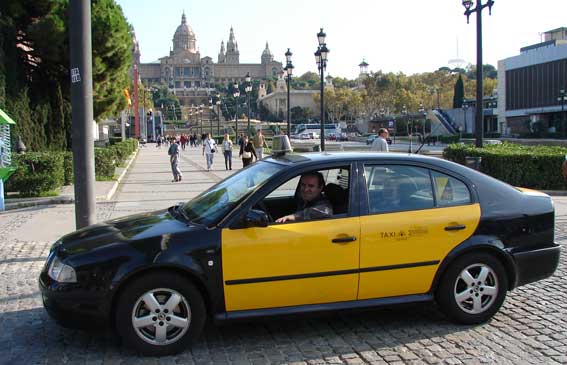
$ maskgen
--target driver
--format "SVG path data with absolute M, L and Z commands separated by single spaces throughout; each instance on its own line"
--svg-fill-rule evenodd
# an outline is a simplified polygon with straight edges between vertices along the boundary
M 333 209 L 329 200 L 322 195 L 322 191 L 325 184 L 324 179 L 322 174 L 318 172 L 308 172 L 310 173 L 303 174 L 300 179 L 300 194 L 301 200 L 297 202 L 297 211 L 293 214 L 287 215 L 277 219 L 275 222 L 280 223 L 291 221 L 302 221 L 306 220 L 327 218 L 333 215 Z

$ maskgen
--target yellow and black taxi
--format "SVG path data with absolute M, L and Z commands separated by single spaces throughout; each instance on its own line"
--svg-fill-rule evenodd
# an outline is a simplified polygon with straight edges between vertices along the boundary
M 44 306 L 52 317 L 64 325 L 80 323 L 110 323 L 126 343 L 143 354 L 162 355 L 181 351 L 198 337 L 207 319 L 218 321 L 275 315 L 371 307 L 411 302 L 436 301 L 447 316 L 460 323 L 470 324 L 488 321 L 499 309 L 510 289 L 551 276 L 559 263 L 560 249 L 554 242 L 554 206 L 549 196 L 540 192 L 516 188 L 466 167 L 445 160 L 417 155 L 365 153 L 309 153 L 272 156 L 255 163 L 220 182 L 190 201 L 159 211 L 131 216 L 94 225 L 64 236 L 54 244 L 39 279 Z M 277 222 L 278 218 L 291 214 L 297 209 L 302 176 L 315 172 L 322 177 L 321 195 L 332 205 L 332 214 L 318 219 Z

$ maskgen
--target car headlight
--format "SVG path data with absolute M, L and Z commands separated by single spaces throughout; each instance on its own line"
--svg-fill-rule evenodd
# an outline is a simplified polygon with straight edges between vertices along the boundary
M 56 255 L 52 261 L 49 267 L 48 272 L 48 276 L 52 279 L 58 282 L 69 283 L 73 283 L 77 282 L 75 270 L 71 266 L 64 264 Z

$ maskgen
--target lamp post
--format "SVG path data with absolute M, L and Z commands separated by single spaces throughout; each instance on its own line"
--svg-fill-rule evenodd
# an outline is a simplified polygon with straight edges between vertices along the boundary
M 467 121 L 466 116 L 467 118 L 467 112 L 470 106 L 469 105 L 469 104 L 463 101 L 462 108 L 462 109 L 464 113 L 464 132 L 465 134 L 468 133 L 467 130 Z
M 462 0 L 462 3 L 466 10 L 464 14 L 467 18 L 467 23 L 469 22 L 469 18 L 471 14 L 476 12 L 477 18 L 476 24 L 477 28 L 477 54 L 476 77 L 476 100 L 475 123 L 476 147 L 483 147 L 483 78 L 482 45 L 482 11 L 485 7 L 489 7 L 489 15 L 491 15 L 491 9 L 494 3 L 494 0 L 489 0 L 484 4 L 482 4 L 482 0 L 478 0 L 474 9 L 473 8 L 474 0 Z
M 423 117 L 423 131 L 422 138 L 425 139 L 426 129 L 426 117 L 427 113 L 425 111 L 425 107 L 424 109 L 423 103 L 420 103 L 418 111 Z
M 250 124 L 250 99 L 252 88 L 251 78 L 248 72 L 245 78 L 246 85 L 245 86 L 245 90 L 247 97 L 247 133 L 249 137 L 251 135 Z
M 199 119 L 200 129 L 200 133 L 202 136 L 203 132 L 203 109 L 204 105 L 202 104 L 200 104 L 198 108 Z
M 559 95 L 560 95 L 557 100 L 561 102 L 561 107 L 562 127 L 562 135 L 564 139 L 566 135 L 566 125 L 564 109 L 565 107 L 565 103 L 567 100 L 566 90 L 564 89 L 560 89 L 559 91 Z
M 210 134 L 213 139 L 213 121 L 212 116 L 213 106 L 213 102 L 212 98 L 209 98 L 209 106 L 208 104 L 209 111 L 209 115 L 210 133 Z
M 235 121 L 235 140 L 238 141 L 238 99 L 240 95 L 239 87 L 238 83 L 235 82 L 234 85 L 233 84 L 235 91 L 234 89 L 233 95 L 235 99 L 236 110 Z
M 323 30 L 323 28 L 320 28 L 320 31 L 317 35 L 319 47 L 315 53 L 315 57 L 319 72 L 320 72 L 320 120 L 321 126 L 320 130 L 321 146 L 321 151 L 325 151 L 325 143 L 324 124 L 325 120 L 324 113 L 324 71 L 326 68 L 329 49 L 327 49 L 325 41 L 326 35 Z
M 406 129 L 408 134 L 409 142 L 408 153 L 412 154 L 412 140 L 411 127 L 409 119 L 409 114 L 406 105 L 403 105 L 401 112 L 401 113 L 404 117 L 406 120 Z
M 220 95 L 217 101 L 216 100 L 217 110 L 217 135 L 220 136 L 220 108 L 221 102 Z
M 294 66 L 293 66 L 291 61 L 292 53 L 289 48 L 285 54 L 286 60 L 286 66 L 283 70 L 286 72 L 287 90 L 287 134 L 288 138 L 292 138 L 290 136 L 291 124 L 290 91 L 291 80 Z

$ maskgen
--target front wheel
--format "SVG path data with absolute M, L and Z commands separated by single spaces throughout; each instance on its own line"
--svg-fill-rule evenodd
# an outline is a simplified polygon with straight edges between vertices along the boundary
M 203 328 L 205 321 L 206 311 L 202 296 L 196 287 L 184 277 L 170 273 L 154 273 L 145 276 L 129 284 L 118 300 L 116 311 L 116 319 L 117 331 L 128 345 L 142 354 L 152 356 L 171 355 L 185 350 L 189 344 L 198 338 Z
M 499 310 L 505 298 L 508 287 L 508 281 L 505 269 L 498 259 L 487 253 L 473 253 L 464 255 L 451 264 L 444 275 L 436 293 L 437 302 L 448 316 L 458 322 L 466 324 L 475 324 L 487 321 Z

